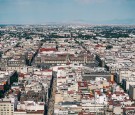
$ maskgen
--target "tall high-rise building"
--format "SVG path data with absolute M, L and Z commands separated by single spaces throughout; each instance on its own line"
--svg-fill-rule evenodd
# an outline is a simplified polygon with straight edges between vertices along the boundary
M 129 97 L 134 100 L 135 100 L 135 85 L 130 85 L 129 88 Z

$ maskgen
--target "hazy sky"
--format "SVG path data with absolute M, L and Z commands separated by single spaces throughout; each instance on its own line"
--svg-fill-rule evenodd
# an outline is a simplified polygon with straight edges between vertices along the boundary
M 100 24 L 135 24 L 135 0 L 0 0 L 0 23 L 3 24 L 45 24 L 49 22 L 66 23 L 75 23 L 75 22 L 79 23 Z

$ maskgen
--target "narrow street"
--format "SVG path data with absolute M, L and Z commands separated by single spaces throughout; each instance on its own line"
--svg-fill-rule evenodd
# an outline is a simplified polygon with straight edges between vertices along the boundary
M 53 115 L 54 109 L 55 98 L 56 84 L 56 78 L 54 78 L 53 81 L 52 85 L 51 94 L 48 105 L 48 110 L 47 115 Z

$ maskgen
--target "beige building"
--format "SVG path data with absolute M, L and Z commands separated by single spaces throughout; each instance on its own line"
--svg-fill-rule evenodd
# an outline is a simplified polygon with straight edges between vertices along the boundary
M 20 111 L 16 111 L 15 110 L 14 115 L 44 115 L 44 111 L 25 111 L 21 110 Z
M 131 70 L 130 72 L 130 70 L 126 68 L 127 69 L 123 68 L 125 69 L 120 69 L 119 72 L 119 83 L 121 83 L 123 79 L 127 79 L 131 76 L 132 72 Z
M 11 101 L 5 101 L 1 100 L 0 103 L 0 115 L 14 115 L 14 103 L 11 103 Z

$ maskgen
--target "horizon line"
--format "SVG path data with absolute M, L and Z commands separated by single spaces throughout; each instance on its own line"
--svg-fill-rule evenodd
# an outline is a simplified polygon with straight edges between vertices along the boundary
M 112 25 L 125 26 L 135 26 L 135 24 L 125 24 L 127 23 L 123 24 L 116 24 L 118 23 L 114 24 L 113 23 L 111 24 L 101 24 L 103 23 L 99 24 L 95 24 L 85 23 L 68 23 L 60 22 L 62 23 L 57 22 L 59 23 L 55 22 L 47 22 L 49 23 L 42 24 L 38 23 L 40 24 L 36 23 L 38 24 L 34 23 L 36 24 L 25 23 L 27 24 L 23 24 L 19 23 L 21 24 L 17 23 L 19 24 L 5 23 L 0 23 L 0 25 L 43 25 L 41 26 L 48 25 L 94 25 L 92 26 L 96 25 L 100 25 L 103 26 L 107 25 L 111 25 L 114 26 Z

